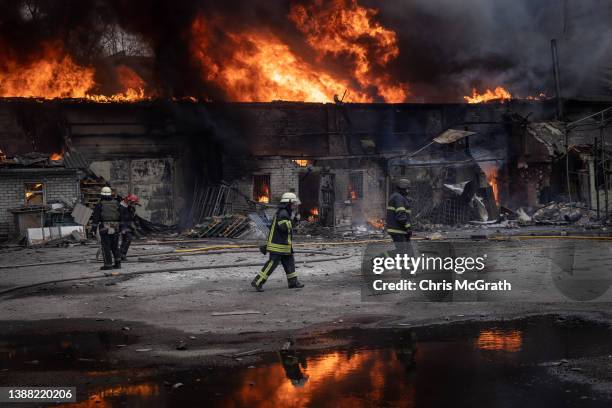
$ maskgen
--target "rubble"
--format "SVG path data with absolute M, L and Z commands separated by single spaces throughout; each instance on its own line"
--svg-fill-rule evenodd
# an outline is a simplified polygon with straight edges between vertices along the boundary
M 552 202 L 546 206 L 535 211 L 532 217 L 533 221 L 537 224 L 554 225 L 563 225 L 570 224 L 583 225 L 596 224 L 600 223 L 597 219 L 596 211 L 587 209 L 585 204 L 580 202 L 574 203 L 560 203 Z
M 316 236 L 333 239 L 334 238 L 340 239 L 345 238 L 381 238 L 385 235 L 384 230 L 384 226 L 380 228 L 374 224 L 369 223 L 362 225 L 348 225 L 324 226 L 316 222 L 301 221 L 298 225 L 296 230 L 296 234 L 308 237 Z
M 524 224 L 530 223 L 533 221 L 531 216 L 528 215 L 522 207 L 516 211 L 517 219 L 519 223 Z
M 251 221 L 249 217 L 241 215 L 226 215 L 224 216 L 211 217 L 205 218 L 203 222 L 194 226 L 186 235 L 187 236 L 193 238 L 213 237 L 232 238 L 240 238 L 252 229 Z

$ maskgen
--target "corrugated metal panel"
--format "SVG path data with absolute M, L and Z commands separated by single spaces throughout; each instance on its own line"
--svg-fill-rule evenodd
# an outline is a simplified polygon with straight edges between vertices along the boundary
M 78 150 L 72 149 L 64 153 L 63 158 L 63 163 L 66 168 L 75 169 L 85 169 L 89 167 L 89 163 L 81 153 Z

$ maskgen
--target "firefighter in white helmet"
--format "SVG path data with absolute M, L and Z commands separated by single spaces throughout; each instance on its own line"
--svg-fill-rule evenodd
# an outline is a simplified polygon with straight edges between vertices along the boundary
M 263 291 L 263 286 L 280 262 L 284 269 L 288 283 L 289 288 L 301 288 L 304 286 L 298 279 L 295 269 L 295 263 L 293 254 L 292 239 L 292 229 L 298 217 L 298 208 L 300 201 L 295 193 L 287 192 L 282 195 L 278 209 L 271 225 L 264 251 L 269 253 L 269 259 L 250 284 L 258 291 Z
M 120 226 L 125 217 L 125 212 L 117 200 L 113 198 L 111 187 L 103 187 L 100 194 L 101 198 L 99 203 L 95 207 L 92 216 L 92 231 L 95 235 L 99 230 L 104 262 L 102 270 L 117 269 L 121 268 L 121 253 L 119 249 L 119 240 Z

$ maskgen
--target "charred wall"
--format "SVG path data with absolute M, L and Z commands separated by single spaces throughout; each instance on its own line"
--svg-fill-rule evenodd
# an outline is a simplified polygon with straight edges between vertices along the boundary
M 300 178 L 307 172 L 316 173 L 326 184 L 333 178 L 333 218 L 336 223 L 345 211 L 351 173 L 362 172 L 364 199 L 351 202 L 351 212 L 365 218 L 377 217 L 383 209 L 389 181 L 389 158 L 415 151 L 448 128 L 476 131 L 462 146 L 478 164 L 490 160 L 498 166 L 502 201 L 515 206 L 531 204 L 549 182 L 546 177 L 550 171 L 545 153 L 538 142 L 526 137 L 520 123 L 513 116 L 529 121 L 546 121 L 555 117 L 555 102 L 515 100 L 504 103 L 476 104 L 328 104 L 283 102 L 261 103 L 198 103 L 159 101 L 132 103 L 96 103 L 71 100 L 44 101 L 16 99 L 0 101 L 0 148 L 9 155 L 33 150 L 53 152 L 63 148 L 76 148 L 91 162 L 90 169 L 105 178 L 122 194 L 132 192 L 141 196 L 145 204 L 141 210 L 144 216 L 158 222 L 173 223 L 190 200 L 196 179 L 203 184 L 214 184 L 223 181 L 234 183 L 246 197 L 253 198 L 253 175 L 269 174 L 271 178 L 271 201 L 275 202 L 284 191 L 299 191 Z M 567 102 L 567 111 L 575 116 L 598 109 L 595 105 Z M 310 160 L 310 167 L 305 168 L 294 164 L 293 159 Z M 442 155 L 440 166 L 453 157 Z M 524 163 L 528 163 L 529 173 L 526 178 Z

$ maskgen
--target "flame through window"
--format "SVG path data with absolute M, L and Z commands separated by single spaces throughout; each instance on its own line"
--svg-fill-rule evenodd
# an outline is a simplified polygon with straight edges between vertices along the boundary
M 258 202 L 265 203 L 270 203 L 270 175 L 253 175 L 253 200 Z
M 44 205 L 44 183 L 34 183 L 25 183 L 24 188 L 25 193 L 24 196 L 25 206 L 33 205 Z
M 354 172 L 350 173 L 349 178 L 349 199 L 354 200 L 363 198 L 363 172 L 359 171 L 360 172 Z

